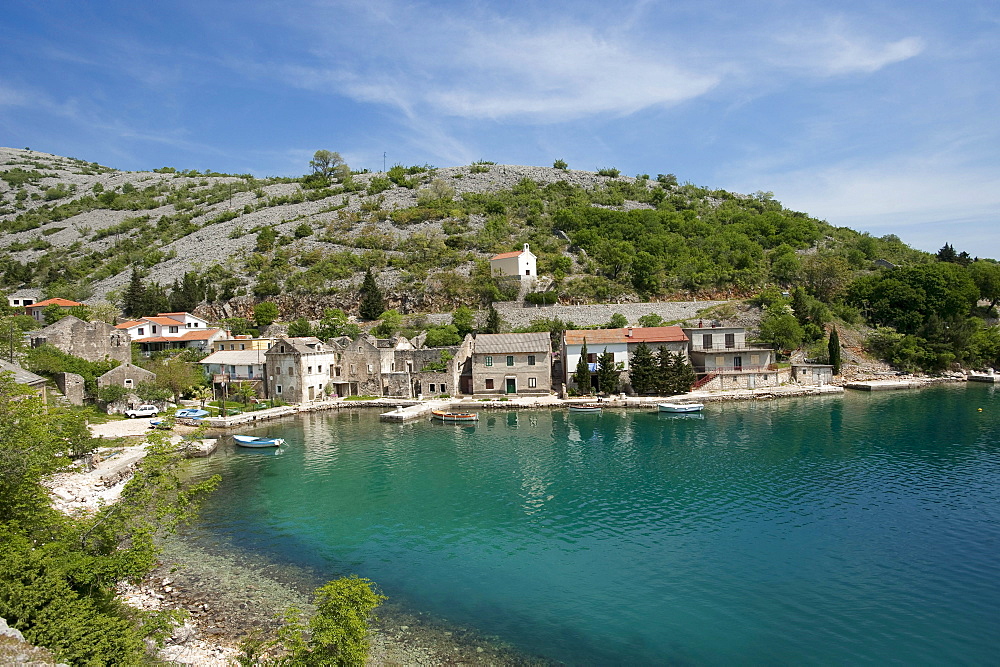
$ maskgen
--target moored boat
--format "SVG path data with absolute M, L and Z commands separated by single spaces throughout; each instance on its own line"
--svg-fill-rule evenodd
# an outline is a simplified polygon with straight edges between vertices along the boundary
M 284 439 L 280 438 L 265 438 L 242 435 L 232 435 L 236 444 L 243 447 L 254 448 L 279 447 L 285 443 Z
M 478 421 L 479 417 L 477 413 L 454 413 L 441 410 L 432 411 L 432 417 L 441 421 L 448 422 L 471 422 Z
M 568 408 L 570 412 L 589 413 L 598 413 L 602 411 L 602 407 L 600 404 L 592 403 L 587 403 L 583 404 L 569 404 Z
M 210 414 L 207 410 L 195 408 L 187 408 L 179 410 L 175 413 L 175 417 L 181 418 L 200 419 Z
M 700 403 L 659 403 L 658 408 L 660 412 L 675 413 L 686 413 L 699 412 L 704 409 L 704 405 Z

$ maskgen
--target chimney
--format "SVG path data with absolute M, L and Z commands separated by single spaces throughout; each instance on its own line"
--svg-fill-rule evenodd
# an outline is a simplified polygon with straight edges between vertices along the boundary
M 632 326 L 628 326 L 627 331 L 627 337 L 631 338 L 632 336 L 633 338 L 633 328 Z

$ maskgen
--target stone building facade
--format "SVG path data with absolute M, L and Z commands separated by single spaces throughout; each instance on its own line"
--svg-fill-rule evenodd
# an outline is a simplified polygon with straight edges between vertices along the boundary
M 129 363 L 124 363 L 98 377 L 96 381 L 98 389 L 108 386 L 121 386 L 132 391 L 141 383 L 154 381 L 156 377 L 155 373 Z
M 549 332 L 534 333 L 498 334 L 480 334 L 473 340 L 471 368 L 471 393 L 475 395 L 538 395 L 550 393 L 552 382 L 552 354 Z
M 337 363 L 338 346 L 325 343 L 314 337 L 283 337 L 277 339 L 270 349 L 265 352 L 268 395 L 288 403 L 301 403 L 323 399 L 326 395 L 326 386 L 331 380 L 331 367 L 335 367 Z
M 68 354 L 90 361 L 114 360 L 125 364 L 131 361 L 130 335 L 103 321 L 86 322 L 74 316 L 69 315 L 35 333 L 31 338 L 31 347 L 37 347 L 44 344 L 50 344 Z

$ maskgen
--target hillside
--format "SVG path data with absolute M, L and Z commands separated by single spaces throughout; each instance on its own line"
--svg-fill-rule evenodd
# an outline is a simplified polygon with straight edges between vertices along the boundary
M 539 274 L 563 303 L 631 301 L 677 297 L 752 294 L 769 283 L 789 284 L 813 256 L 835 254 L 851 271 L 870 270 L 872 260 L 927 262 L 931 256 L 911 249 L 894 237 L 877 239 L 785 209 L 767 193 L 743 195 L 679 184 L 672 175 L 635 178 L 564 169 L 479 163 L 453 168 L 396 167 L 387 174 L 355 173 L 340 182 L 318 178 L 259 178 L 161 169 L 154 172 L 122 172 L 79 160 L 20 149 L 0 149 L 0 288 L 8 292 L 25 287 L 39 288 L 46 296 L 118 301 L 134 267 L 168 290 L 192 271 L 207 305 L 219 307 L 236 296 L 294 302 L 314 317 L 333 304 L 351 311 L 364 269 L 374 267 L 391 305 L 405 312 L 451 309 L 457 304 L 512 298 L 506 287 L 492 283 L 484 259 L 529 243 L 539 258 Z

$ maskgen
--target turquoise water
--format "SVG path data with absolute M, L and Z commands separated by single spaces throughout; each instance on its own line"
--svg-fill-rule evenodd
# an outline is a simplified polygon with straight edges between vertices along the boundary
M 395 601 L 501 638 L 528 653 L 572 664 L 997 664 L 1000 660 L 1000 402 L 992 386 L 968 384 L 899 392 L 709 405 L 702 419 L 640 411 L 569 414 L 559 411 L 484 412 L 479 425 L 380 424 L 375 412 L 314 414 L 256 431 L 285 437 L 291 445 L 279 456 L 228 449 L 199 465 L 226 478 L 203 513 L 202 536 L 337 576 L 349 572 L 374 579 Z

